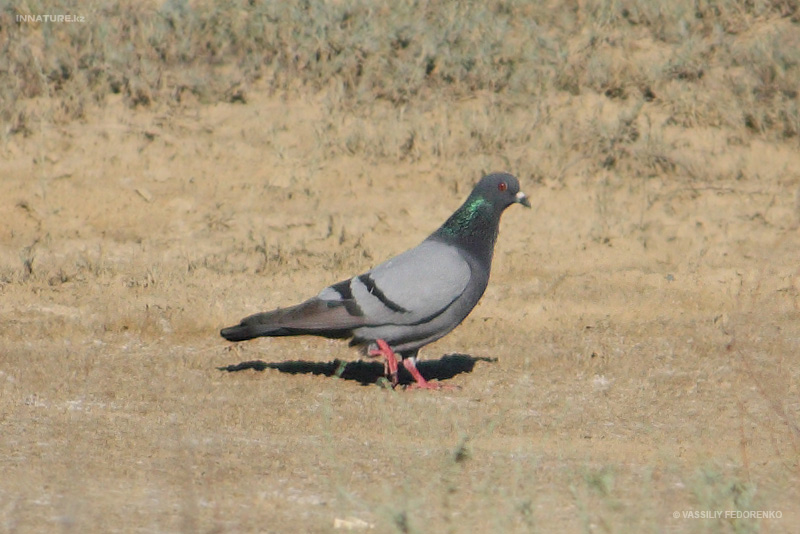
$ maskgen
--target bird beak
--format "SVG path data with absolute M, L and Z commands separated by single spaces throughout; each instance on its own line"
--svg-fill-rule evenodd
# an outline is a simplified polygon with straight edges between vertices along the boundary
M 528 208 L 531 208 L 531 204 L 526 194 L 521 191 L 516 194 L 515 198 L 515 202 L 520 204 Z

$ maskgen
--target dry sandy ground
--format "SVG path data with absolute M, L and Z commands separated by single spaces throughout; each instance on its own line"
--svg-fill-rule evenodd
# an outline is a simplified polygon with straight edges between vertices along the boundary
M 796 139 L 780 143 L 718 130 L 683 129 L 665 124 L 655 102 L 646 114 L 655 132 L 649 138 L 680 164 L 655 166 L 651 176 L 632 179 L 622 167 L 596 170 L 580 141 L 562 146 L 564 123 L 615 116 L 619 110 L 590 95 L 552 101 L 553 114 L 538 123 L 529 145 L 481 152 L 462 125 L 536 121 L 519 109 L 493 118 L 490 94 L 452 105 L 403 111 L 380 106 L 330 117 L 323 97 L 271 96 L 255 89 L 246 103 L 130 111 L 114 99 L 80 123 L 43 127 L 28 137 L 13 136 L 2 143 L 0 207 L 0 532 L 330 532 L 351 529 L 376 532 L 791 532 L 800 524 L 800 359 L 798 248 L 800 153 Z M 230 347 L 217 331 L 256 311 L 292 304 L 419 242 L 457 207 L 483 171 L 505 170 L 518 174 L 535 209 L 512 208 L 504 215 L 491 283 L 480 305 L 458 330 L 425 350 L 422 372 L 458 388 L 439 392 L 389 391 L 376 385 L 382 365 L 363 362 L 345 344 L 316 338 L 262 339 Z M 781 518 L 675 519 L 674 512 L 780 512 Z M 260 368 L 227 373 L 217 368 L 257 360 Z M 340 380 L 332 376 L 336 359 L 351 362 Z M 423 134 L 410 146 L 401 139 L 416 128 Z

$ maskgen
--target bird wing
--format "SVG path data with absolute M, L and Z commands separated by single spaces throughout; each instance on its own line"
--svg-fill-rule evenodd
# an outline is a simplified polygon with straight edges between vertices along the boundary
M 372 326 L 391 324 L 402 325 L 422 324 L 437 316 L 462 295 L 470 282 L 471 274 L 470 266 L 456 248 L 446 244 L 430 240 L 385 262 L 365 273 L 327 288 L 320 293 L 317 298 L 332 304 L 339 302 L 347 308 L 350 314 L 361 319 L 361 325 Z
M 332 337 L 350 337 L 353 329 L 372 326 L 395 325 L 411 326 L 425 324 L 440 314 L 464 293 L 470 281 L 471 271 L 469 264 L 453 246 L 430 240 L 385 262 L 363 274 L 327 287 L 315 297 L 295 306 L 252 315 L 243 319 L 239 324 L 222 330 L 220 335 L 233 342 L 260 336 L 274 336 L 310 334 Z

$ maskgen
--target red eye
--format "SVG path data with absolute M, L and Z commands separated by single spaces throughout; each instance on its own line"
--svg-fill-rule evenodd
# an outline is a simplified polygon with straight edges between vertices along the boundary
M 504 182 L 500 182 L 498 185 L 498 190 L 502 192 L 507 190 L 507 184 Z

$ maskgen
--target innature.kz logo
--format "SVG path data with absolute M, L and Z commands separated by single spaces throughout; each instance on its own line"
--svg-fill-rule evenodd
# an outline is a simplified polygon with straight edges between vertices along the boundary
M 27 22 L 35 22 L 39 23 L 43 22 L 68 23 L 80 22 L 81 23 L 85 22 L 85 17 L 81 15 L 24 15 L 16 14 L 16 22 L 20 23 Z

